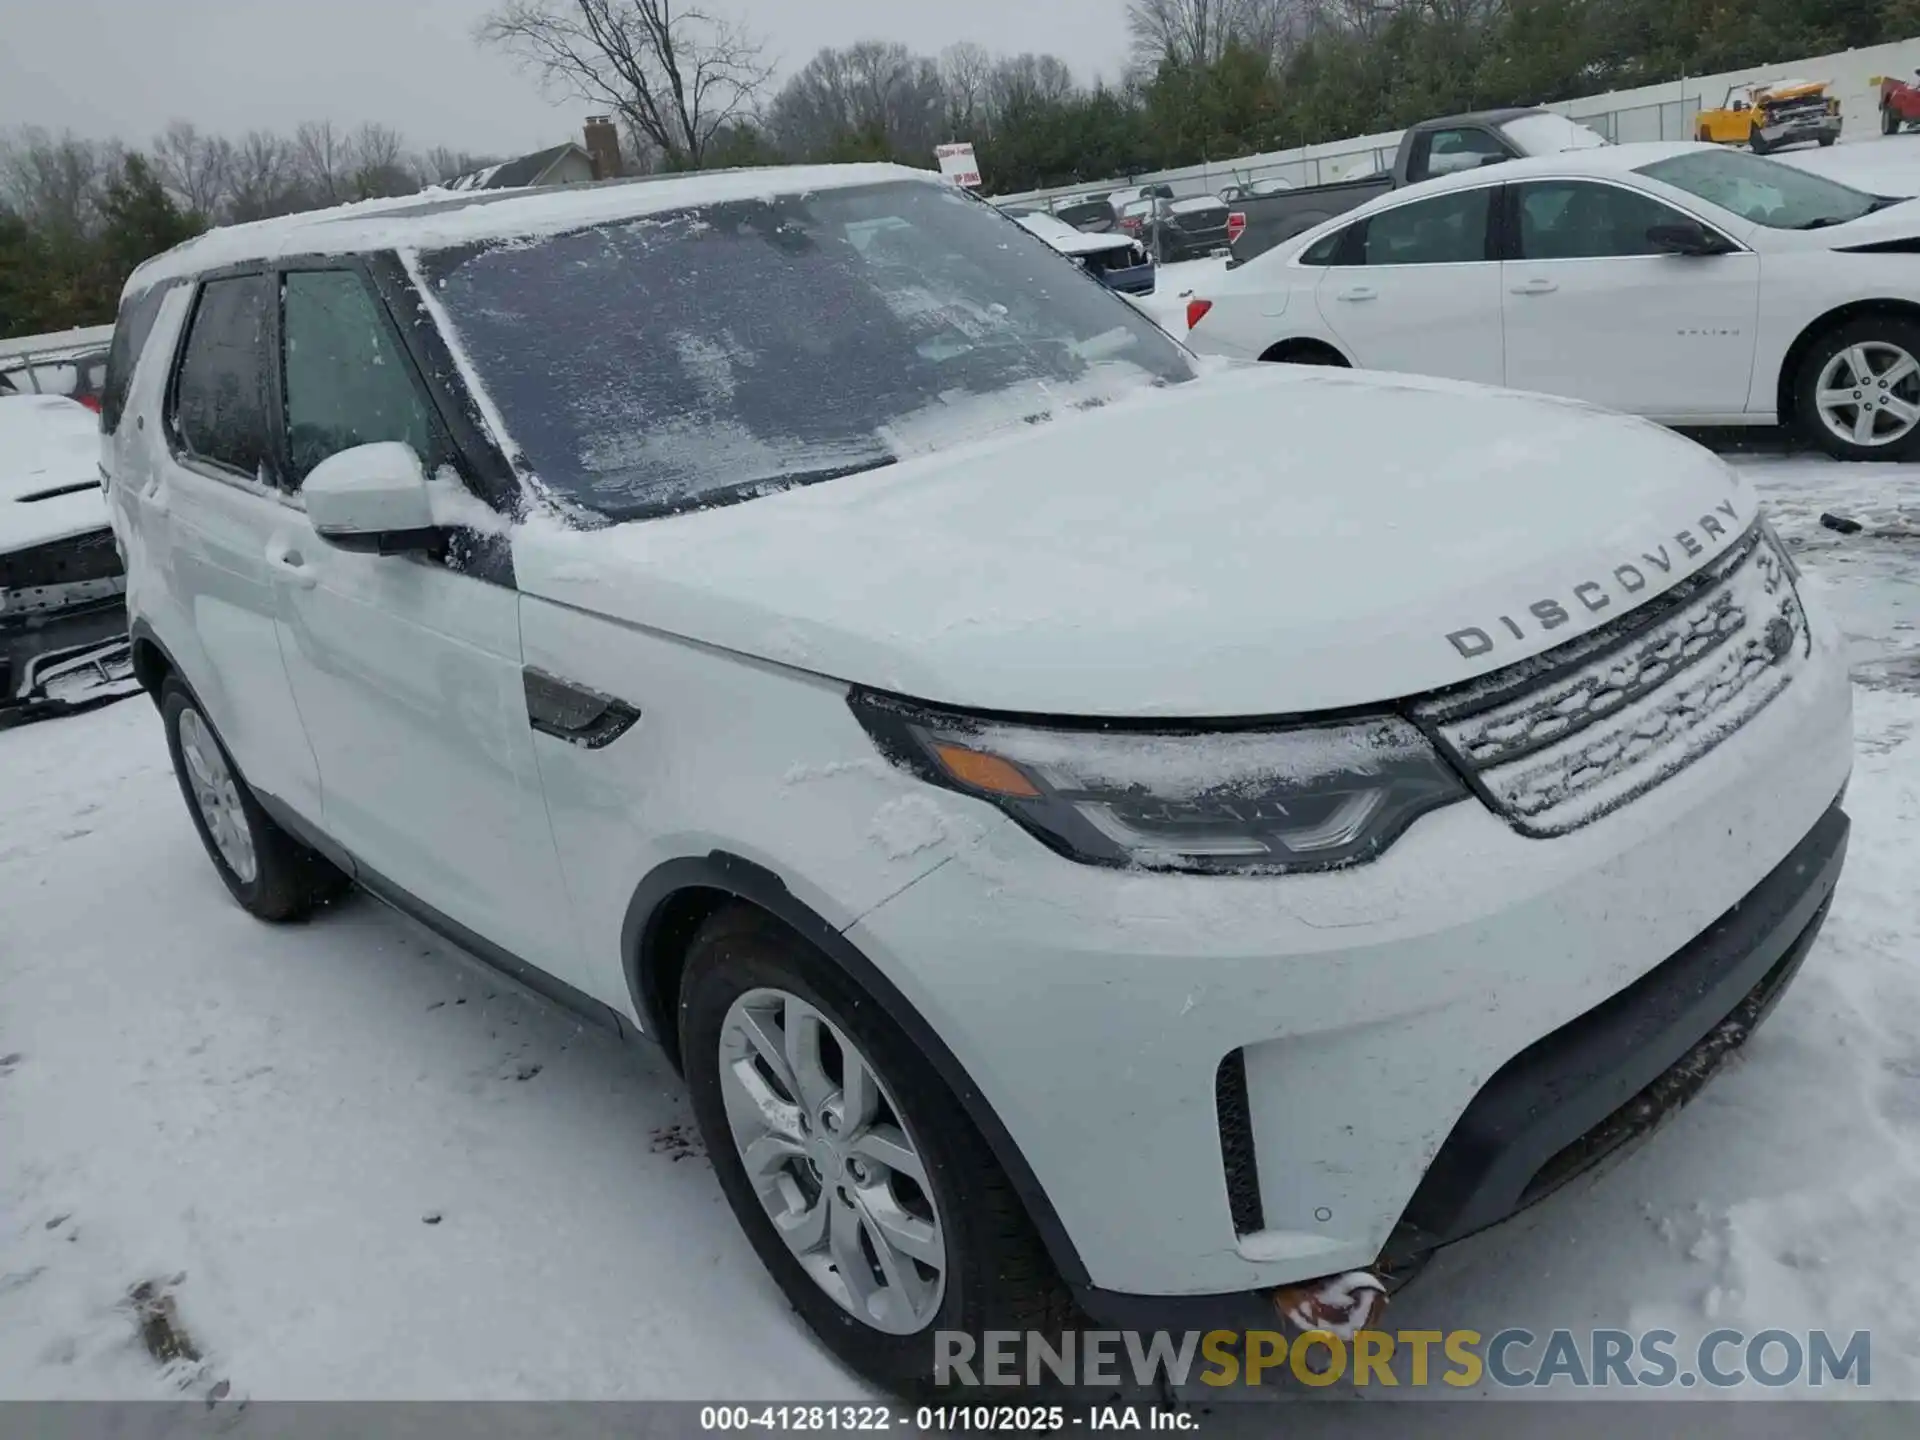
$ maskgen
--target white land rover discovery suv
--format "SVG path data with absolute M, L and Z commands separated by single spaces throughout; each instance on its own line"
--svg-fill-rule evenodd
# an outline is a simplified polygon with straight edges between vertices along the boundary
M 663 1047 L 682 1069 L 721 1184 L 747 1234 L 798 1310 L 853 1368 L 890 1387 L 930 1376 L 936 1330 L 1272 1324 L 1275 1289 L 1358 1268 L 1396 1279 L 1433 1248 L 1510 1215 L 1679 1103 L 1781 994 L 1819 929 L 1844 856 L 1851 699 L 1835 634 L 1808 610 L 1751 490 L 1709 453 L 1652 425 L 1576 404 L 1412 378 L 1201 361 L 1010 219 L 916 171 L 850 166 L 379 203 L 209 233 L 139 270 L 119 320 L 136 361 L 105 447 L 140 677 L 159 705 L 188 809 L 227 888 L 262 919 L 290 919 L 356 882 L 562 1004 Z

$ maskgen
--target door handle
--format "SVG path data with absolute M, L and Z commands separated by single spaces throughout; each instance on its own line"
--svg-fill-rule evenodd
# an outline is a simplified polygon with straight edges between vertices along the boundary
M 1368 301 L 1377 298 L 1378 292 L 1373 287 L 1355 286 L 1338 292 L 1336 298 L 1341 301 L 1351 302 Z
M 1519 295 L 1531 295 L 1551 293 L 1557 290 L 1557 283 L 1547 279 L 1531 279 L 1510 287 L 1511 293 Z
M 317 584 L 318 576 L 316 571 L 306 563 L 303 557 L 284 540 L 277 540 L 269 543 L 265 558 L 268 565 L 290 583 L 300 588 L 311 589 Z

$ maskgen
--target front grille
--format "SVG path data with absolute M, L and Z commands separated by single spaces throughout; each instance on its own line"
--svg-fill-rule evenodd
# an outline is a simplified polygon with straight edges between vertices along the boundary
M 1811 97 L 1803 99 L 1769 104 L 1765 107 L 1767 119 L 1775 121 L 1814 117 L 1825 114 L 1827 110 L 1827 100 L 1823 97 Z
M 1264 1229 L 1264 1215 L 1257 1171 L 1243 1050 L 1233 1050 L 1221 1061 L 1216 1072 L 1216 1108 L 1229 1207 L 1236 1235 L 1248 1235 Z
M 1592 822 L 1663 783 L 1736 732 L 1789 685 L 1811 651 L 1810 631 L 1784 559 L 1767 533 L 1757 526 L 1720 559 L 1658 599 L 1571 643 L 1453 690 L 1414 703 L 1412 715 L 1471 780 L 1487 802 L 1525 835 L 1562 835 Z

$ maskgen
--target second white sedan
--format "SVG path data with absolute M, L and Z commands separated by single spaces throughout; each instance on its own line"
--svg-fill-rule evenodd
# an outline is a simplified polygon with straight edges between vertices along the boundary
M 1635 144 L 1522 160 L 1424 183 L 1380 198 L 1264 253 L 1200 290 L 1188 304 L 1189 343 L 1198 351 L 1230 357 L 1415 372 L 1566 396 L 1680 425 L 1797 425 L 1834 455 L 1855 460 L 1920 456 L 1920 202 L 1872 194 L 1757 156 L 1699 144 Z

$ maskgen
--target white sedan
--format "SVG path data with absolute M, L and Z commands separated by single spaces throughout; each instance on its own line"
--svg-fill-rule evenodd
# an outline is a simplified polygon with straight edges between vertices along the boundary
M 1861 191 L 1773 161 L 1704 144 L 1628 144 L 1512 162 L 1419 184 L 1352 210 L 1229 271 L 1188 302 L 1189 343 L 1198 351 L 1230 357 L 1423 373 L 1572 397 L 1682 426 L 1796 424 L 1834 455 L 1855 460 L 1920 456 L 1920 204 Z

